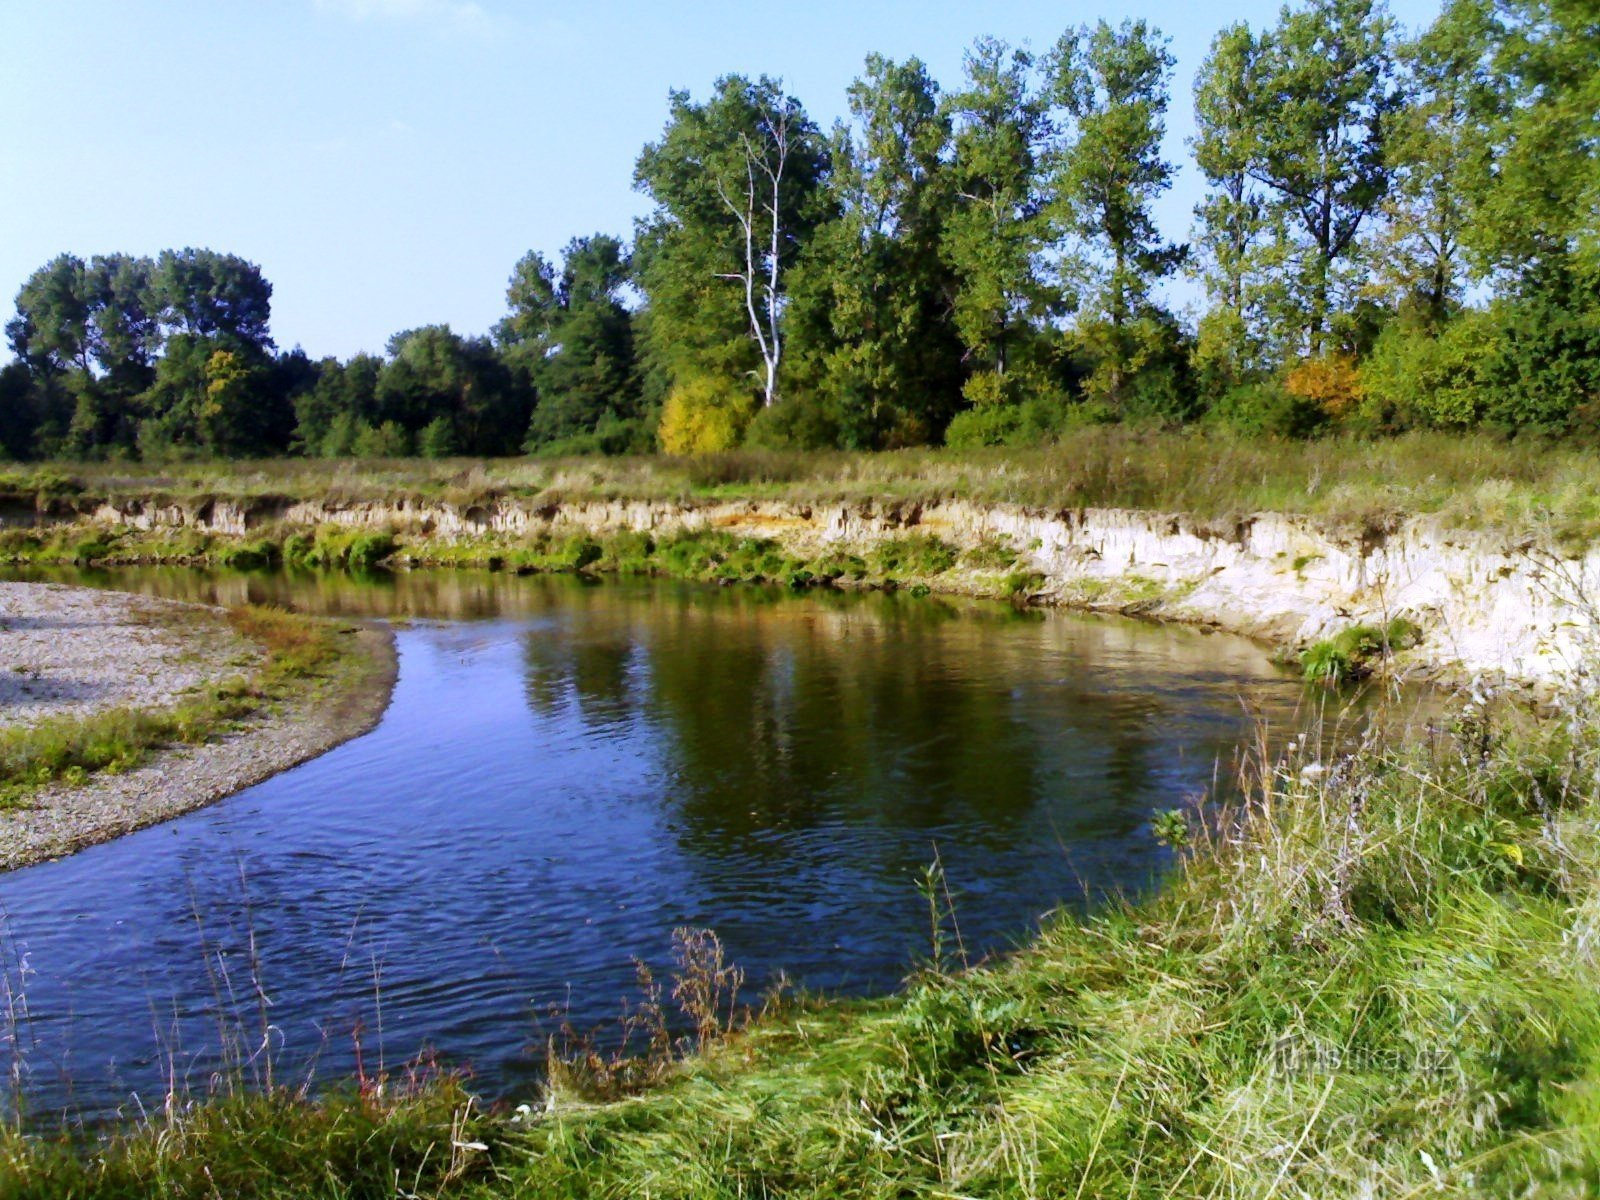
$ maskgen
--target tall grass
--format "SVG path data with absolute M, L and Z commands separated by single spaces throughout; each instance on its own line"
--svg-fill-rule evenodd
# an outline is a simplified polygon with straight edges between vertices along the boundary
M 1452 729 L 1404 746 L 1374 741 L 1326 763 L 1305 744 L 1281 758 L 1258 758 L 1242 808 L 1192 814 L 1185 855 L 1167 885 L 1149 901 L 1115 905 L 1086 920 L 1058 917 L 1012 958 L 971 971 L 924 970 L 898 998 L 859 1006 L 824 1006 L 761 1024 L 696 1060 L 671 1084 L 633 1100 L 599 1107 L 557 1106 L 499 1153 L 500 1194 L 524 1196 L 1232 1196 L 1589 1195 L 1600 1180 L 1600 1016 L 1596 929 L 1600 929 L 1600 853 L 1594 777 L 1600 743 L 1586 717 L 1579 737 L 1558 722 L 1514 734 L 1474 707 Z
M 1462 527 L 1518 527 L 1545 522 L 1565 537 L 1587 539 L 1600 529 L 1600 466 L 1591 450 L 1568 443 L 1427 432 L 1373 441 L 1338 438 L 1308 441 L 1245 440 L 1199 430 L 1167 432 L 1112 426 L 1077 429 L 1053 446 L 1033 450 L 770 453 L 742 451 L 691 460 L 625 458 L 211 462 L 145 467 L 105 464 L 16 468 L 0 478 L 0 492 L 57 511 L 108 497 L 137 500 L 286 497 L 352 501 L 424 498 L 463 504 L 503 494 L 552 501 L 594 498 L 677 499 L 766 496 L 811 503 L 960 498 L 1055 508 L 1098 506 L 1143 508 L 1224 519 L 1260 511 L 1298 513 L 1349 523 L 1383 522 L 1398 514 L 1431 513 Z

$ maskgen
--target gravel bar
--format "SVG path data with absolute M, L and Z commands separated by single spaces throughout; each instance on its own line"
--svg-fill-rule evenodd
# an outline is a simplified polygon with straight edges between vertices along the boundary
M 58 857 L 205 806 L 323 753 L 375 726 L 387 707 L 398 666 L 391 633 L 385 627 L 367 625 L 352 630 L 353 650 L 333 680 L 247 720 L 242 728 L 203 745 L 160 750 L 139 767 L 121 774 L 100 774 L 79 785 L 57 784 L 32 793 L 25 808 L 0 809 L 0 872 Z M 262 657 L 258 648 L 232 630 L 222 609 L 62 585 L 0 583 L 0 726 L 30 724 L 45 717 L 121 706 L 162 707 L 175 704 L 199 687 L 250 671 Z

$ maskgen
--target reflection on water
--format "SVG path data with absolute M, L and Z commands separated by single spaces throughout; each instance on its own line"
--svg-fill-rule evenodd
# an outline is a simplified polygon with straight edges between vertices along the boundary
M 367 1056 L 407 1057 L 427 1044 L 472 1069 L 488 1094 L 525 1092 L 538 1067 L 536 1016 L 558 1003 L 581 1028 L 615 1015 L 632 984 L 634 957 L 661 965 L 675 925 L 713 925 L 757 985 L 782 971 L 812 987 L 855 992 L 892 987 L 928 944 L 915 876 L 937 853 L 948 872 L 966 945 L 982 953 L 1015 941 L 1046 909 L 1099 891 L 1143 888 L 1164 864 L 1147 817 L 1207 788 L 1257 714 L 1289 724 L 1301 690 L 1249 642 L 1182 629 L 937 600 L 458 573 L 415 573 L 377 579 L 132 570 L 70 577 L 201 602 L 277 602 L 316 612 L 414 619 L 397 630 L 402 668 L 392 707 L 374 733 L 207 810 L 65 860 L 0 877 L 8 931 L 28 966 L 27 1064 L 38 1104 L 96 1109 L 159 1093 L 171 1064 L 198 1084 L 214 1061 L 220 1013 L 256 1012 L 252 973 L 264 984 L 266 1035 L 250 1027 L 296 1068 L 348 1073 L 359 1028 Z

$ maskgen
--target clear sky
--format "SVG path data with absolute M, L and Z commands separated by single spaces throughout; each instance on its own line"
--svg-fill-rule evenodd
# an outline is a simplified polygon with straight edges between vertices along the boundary
M 191 245 L 238 253 L 258 263 L 274 286 L 273 329 L 280 347 L 302 346 L 314 356 L 381 350 L 391 332 L 442 321 L 465 333 L 485 332 L 504 312 L 505 283 L 515 261 L 530 248 L 554 254 L 574 235 L 604 231 L 626 236 L 647 204 L 630 186 L 634 156 L 663 126 L 669 87 L 705 96 L 714 77 L 727 72 L 780 75 L 824 127 L 844 112 L 844 90 L 870 52 L 921 57 L 946 88 L 959 82 L 963 49 L 982 33 L 1045 50 L 1066 28 L 1101 17 L 1144 16 L 1169 34 L 1177 61 L 1167 157 L 1185 163 L 1192 78 L 1217 27 L 1240 18 L 1260 29 L 1278 12 L 1277 0 L 1234 0 L 1226 6 L 1171 0 L 1113 9 L 1103 0 L 1024 0 L 990 7 L 946 0 L 812 0 L 808 3 L 722 0 L 692 4 L 500 0 L 0 0 L 0 287 L 5 318 L 25 276 L 57 253 L 143 252 Z M 1188 167 L 1161 207 L 1167 236 L 1184 238 L 1199 185 Z M 1392 14 L 1410 28 L 1432 19 L 1438 0 L 1391 0 Z

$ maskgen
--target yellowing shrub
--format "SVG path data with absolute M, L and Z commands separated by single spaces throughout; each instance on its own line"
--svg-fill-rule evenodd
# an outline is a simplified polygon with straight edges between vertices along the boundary
M 1351 356 L 1338 352 L 1303 360 L 1290 370 L 1284 381 L 1285 390 L 1291 395 L 1316 404 L 1330 420 L 1340 420 L 1356 409 L 1365 396 L 1356 362 Z
M 754 398 L 726 381 L 710 376 L 699 376 L 675 384 L 665 403 L 657 435 L 662 448 L 667 454 L 689 456 L 709 454 L 735 448 L 753 414 Z

